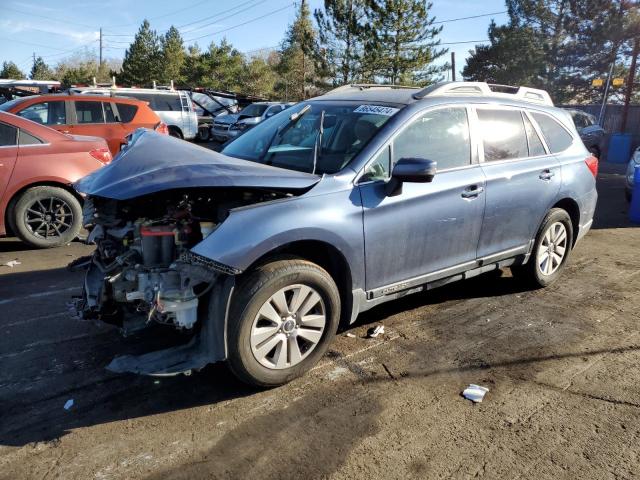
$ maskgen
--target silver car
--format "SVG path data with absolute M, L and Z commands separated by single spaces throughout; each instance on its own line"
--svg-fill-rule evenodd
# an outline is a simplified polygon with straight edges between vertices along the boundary
M 168 127 L 171 136 L 189 140 L 194 140 L 198 132 L 198 117 L 188 93 L 184 91 L 170 89 L 103 87 L 91 87 L 71 89 L 76 93 L 85 94 L 100 94 L 133 98 L 147 102 L 152 109 Z
M 256 125 L 278 113 L 288 108 L 288 104 L 272 102 L 255 102 L 244 108 L 239 114 L 222 117 L 220 119 L 220 123 L 214 122 L 212 133 L 215 138 L 222 141 L 226 141 L 235 138 Z

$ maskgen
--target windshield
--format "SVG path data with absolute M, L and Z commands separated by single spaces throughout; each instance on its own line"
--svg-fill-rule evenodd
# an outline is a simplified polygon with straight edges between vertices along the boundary
M 268 107 L 268 105 L 262 104 L 251 104 L 242 110 L 240 113 L 242 116 L 251 117 L 258 117 L 262 115 Z
M 343 169 L 364 147 L 399 109 L 395 106 L 379 105 L 364 105 L 358 102 L 311 102 L 297 104 L 261 123 L 226 146 L 222 153 L 234 157 L 292 170 L 318 174 L 335 173 Z

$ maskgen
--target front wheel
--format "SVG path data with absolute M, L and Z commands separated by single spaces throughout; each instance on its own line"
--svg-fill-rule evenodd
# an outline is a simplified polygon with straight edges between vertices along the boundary
M 555 208 L 550 210 L 544 220 L 536 238 L 531 256 L 527 264 L 511 268 L 513 275 L 522 278 L 537 287 L 546 287 L 555 281 L 559 276 L 567 261 L 573 245 L 573 228 L 570 217 L 564 209 Z
M 68 243 L 76 238 L 81 228 L 82 216 L 82 211 L 80 203 L 76 197 L 66 190 L 58 187 L 44 186 L 37 186 L 29 189 L 22 194 L 15 204 L 11 224 L 17 237 L 32 247 L 41 248 L 57 247 Z
M 279 260 L 261 266 L 251 273 L 238 285 L 236 297 L 233 301 L 229 321 L 229 348 L 228 363 L 234 374 L 244 382 L 261 387 L 270 387 L 284 384 L 306 372 L 323 356 L 336 332 L 339 323 L 340 297 L 335 283 L 327 272 L 316 264 L 302 260 Z

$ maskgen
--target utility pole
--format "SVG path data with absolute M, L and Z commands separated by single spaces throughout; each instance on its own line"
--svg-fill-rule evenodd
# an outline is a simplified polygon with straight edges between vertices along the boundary
M 624 133 L 626 129 L 630 101 L 633 90 L 635 78 L 637 58 L 640 51 L 640 37 L 636 37 L 634 41 L 631 64 L 626 87 L 624 103 L 622 114 L 621 127 L 620 132 Z
M 99 34 L 99 68 L 102 67 L 103 59 L 103 42 L 102 27 L 100 27 Z
M 451 53 L 451 75 L 452 81 L 456 82 L 456 68 L 455 57 L 455 53 L 453 50 Z

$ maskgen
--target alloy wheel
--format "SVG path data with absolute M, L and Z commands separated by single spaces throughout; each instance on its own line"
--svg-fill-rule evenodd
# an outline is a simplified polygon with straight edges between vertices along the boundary
M 549 276 L 556 272 L 561 265 L 567 251 L 567 230 L 565 226 L 562 222 L 555 222 L 548 227 L 538 248 L 537 257 L 537 264 L 541 274 Z
M 261 307 L 252 324 L 250 340 L 251 350 L 255 358 L 262 366 L 272 369 L 281 369 L 293 367 L 303 361 L 316 347 L 320 341 L 327 322 L 325 305 L 320 295 L 315 289 L 303 284 L 294 284 L 281 289 L 271 296 Z
M 72 227 L 74 220 L 74 216 L 71 207 L 67 202 L 60 198 L 51 196 L 36 200 L 29 206 L 25 212 L 25 223 L 30 232 L 36 237 L 46 239 L 53 239 L 61 236 Z

